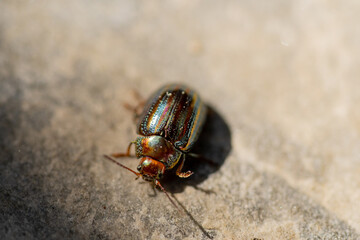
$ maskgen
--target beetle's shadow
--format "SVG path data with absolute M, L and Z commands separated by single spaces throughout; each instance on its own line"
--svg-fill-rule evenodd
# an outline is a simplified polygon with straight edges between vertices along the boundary
M 203 158 L 197 158 L 187 155 L 186 156 L 186 160 L 182 171 L 185 172 L 189 170 L 195 173 L 188 178 L 179 178 L 175 173 L 177 166 L 172 170 L 167 172 L 161 182 L 161 183 L 168 192 L 173 193 L 178 193 L 183 191 L 187 185 L 189 185 L 203 191 L 208 192 L 207 190 L 198 188 L 197 185 L 205 180 L 213 173 L 220 169 L 231 150 L 231 135 L 229 127 L 225 121 L 212 107 L 208 106 L 208 111 L 203 129 L 199 137 L 199 138 L 191 152 L 201 155 Z

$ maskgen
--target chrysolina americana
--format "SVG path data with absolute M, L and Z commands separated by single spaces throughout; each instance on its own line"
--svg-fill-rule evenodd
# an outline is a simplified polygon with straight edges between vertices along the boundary
M 132 172 L 139 177 L 141 176 L 144 180 L 151 182 L 162 190 L 173 204 L 177 207 L 173 201 L 169 196 L 159 181 L 162 177 L 166 170 L 172 169 L 177 165 L 176 175 L 182 178 L 186 178 L 192 175 L 193 171 L 182 172 L 183 167 L 186 155 L 190 154 L 189 152 L 197 140 L 199 136 L 205 120 L 207 109 L 205 105 L 201 100 L 197 93 L 187 87 L 182 85 L 173 84 L 164 86 L 154 93 L 146 103 L 142 113 L 138 119 L 137 132 L 138 136 L 135 141 L 131 142 L 128 147 L 126 153 L 117 153 L 111 154 L 112 157 L 105 155 L 105 157 L 122 167 Z M 141 160 L 137 168 L 138 172 L 131 169 L 118 162 L 112 158 L 130 157 L 130 148 L 133 143 L 135 146 L 135 156 Z

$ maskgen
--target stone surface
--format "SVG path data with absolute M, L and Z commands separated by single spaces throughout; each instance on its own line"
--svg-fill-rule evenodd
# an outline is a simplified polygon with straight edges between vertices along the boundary
M 5 1 L 0 3 L 0 239 L 209 239 L 360 239 L 360 44 L 359 18 L 360 5 L 358 1 L 211 1 Z M 196 149 L 218 163 L 217 167 L 190 159 L 186 168 L 196 172 L 192 179 L 184 180 L 168 177 L 162 183 L 187 214 L 180 214 L 161 191 L 154 191 L 142 180 L 135 181 L 131 173 L 103 159 L 102 154 L 122 151 L 136 137 L 132 114 L 123 108 L 123 102 L 137 105 L 131 90 L 136 89 L 145 97 L 167 82 L 181 82 L 197 90 L 213 112 Z M 135 169 L 139 160 L 121 159 L 124 164 Z

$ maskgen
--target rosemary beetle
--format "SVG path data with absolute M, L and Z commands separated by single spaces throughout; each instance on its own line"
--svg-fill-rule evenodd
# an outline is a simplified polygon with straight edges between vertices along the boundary
M 191 171 L 183 172 L 182 169 L 187 155 L 198 156 L 189 152 L 198 138 L 202 129 L 206 117 L 207 109 L 205 105 L 201 100 L 197 93 L 185 86 L 173 84 L 164 86 L 154 93 L 145 104 L 142 112 L 138 119 L 137 128 L 137 134 L 139 135 L 136 140 L 130 143 L 125 153 L 115 153 L 105 157 L 120 166 L 128 170 L 147 181 L 151 182 L 162 190 L 173 204 L 178 208 L 161 184 L 160 181 L 165 172 L 177 166 L 176 175 L 183 179 L 189 177 L 194 173 Z M 114 158 L 130 157 L 131 144 L 135 144 L 135 156 L 141 161 L 137 167 L 137 172 L 116 161 Z

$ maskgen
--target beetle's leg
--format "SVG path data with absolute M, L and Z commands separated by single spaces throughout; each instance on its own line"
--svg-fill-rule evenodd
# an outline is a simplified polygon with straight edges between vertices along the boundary
M 149 196 L 154 197 L 157 195 L 156 186 L 155 182 L 153 182 L 152 186 L 153 194 L 151 195 L 152 194 L 148 194 Z
M 143 107 L 144 109 L 145 101 L 142 97 L 140 93 L 134 89 L 133 88 L 132 92 L 135 98 L 138 102 L 136 106 L 135 107 L 125 102 L 123 105 L 126 109 L 132 112 L 133 112 L 134 116 L 134 120 L 137 121 L 141 114 Z
M 128 147 L 127 150 L 127 152 L 125 153 L 116 153 L 110 154 L 111 156 L 116 158 L 127 157 L 131 157 L 130 153 L 131 145 L 135 142 L 131 142 Z
M 179 166 L 176 171 L 176 175 L 182 178 L 186 178 L 190 177 L 193 173 L 192 171 L 182 172 L 181 171 L 183 167 L 185 160 L 185 155 L 183 155 L 183 159 L 182 157 L 181 162 Z

